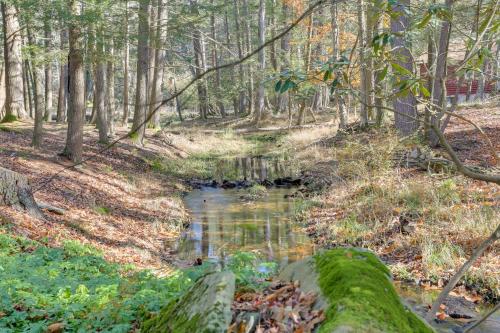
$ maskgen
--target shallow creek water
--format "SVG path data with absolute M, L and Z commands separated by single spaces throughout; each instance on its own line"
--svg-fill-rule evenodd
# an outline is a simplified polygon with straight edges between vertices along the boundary
M 178 244 L 179 258 L 188 262 L 193 262 L 198 258 L 216 260 L 223 260 L 237 251 L 257 251 L 265 260 L 276 262 L 280 267 L 314 254 L 315 248 L 308 236 L 292 222 L 292 215 L 298 204 L 295 200 L 286 196 L 295 189 L 279 188 L 270 188 L 266 196 L 250 201 L 244 198 L 248 190 L 205 187 L 190 192 L 183 200 L 191 215 L 191 224 Z M 297 176 L 296 171 L 283 166 L 280 161 L 257 157 L 221 161 L 217 166 L 216 178 L 219 182 L 225 179 L 251 180 L 256 181 L 271 180 L 278 177 Z M 437 296 L 435 292 L 425 290 L 413 284 L 395 283 L 396 289 L 404 301 L 418 313 L 424 315 L 428 305 Z M 477 333 L 500 333 L 500 313 L 497 313 L 473 331 Z M 451 320 L 434 325 L 437 332 L 463 332 L 464 322 Z M 478 316 L 487 311 L 489 307 L 477 307 L 469 312 Z
M 307 235 L 299 230 L 293 223 L 290 218 L 295 208 L 295 203 L 293 199 L 284 199 L 285 195 L 291 193 L 292 189 L 280 188 L 273 188 L 268 191 L 268 195 L 253 201 L 248 201 L 241 198 L 247 190 L 211 188 L 207 187 L 193 191 L 185 197 L 185 204 L 191 213 L 192 218 L 191 225 L 184 236 L 179 247 L 180 258 L 193 260 L 199 258 L 221 259 L 237 251 L 258 251 L 266 260 L 277 262 L 282 266 L 310 255 L 314 252 L 314 247 Z

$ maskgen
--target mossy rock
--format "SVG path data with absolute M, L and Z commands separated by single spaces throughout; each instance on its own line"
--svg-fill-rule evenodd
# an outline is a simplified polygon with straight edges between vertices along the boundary
M 366 250 L 341 248 L 322 252 L 314 257 L 289 265 L 280 275 L 281 280 L 300 281 L 303 291 L 321 291 L 317 303 L 325 309 L 326 318 L 319 328 L 318 332 L 353 333 L 363 332 L 378 333 L 384 332 L 405 333 L 430 333 L 434 330 L 402 303 L 392 284 L 388 268 L 372 253 Z
M 231 272 L 220 272 L 218 273 L 211 273 L 199 279 L 189 290 L 185 295 L 171 302 L 155 317 L 145 322 L 141 330 L 144 333 L 191 333 L 195 332 L 204 333 L 226 333 L 232 319 L 231 306 L 234 297 L 235 287 L 235 275 Z

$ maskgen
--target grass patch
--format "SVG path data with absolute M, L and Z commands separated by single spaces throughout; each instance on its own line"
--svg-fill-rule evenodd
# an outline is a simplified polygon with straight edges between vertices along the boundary
M 111 213 L 111 209 L 107 207 L 101 206 L 96 206 L 93 208 L 94 212 L 95 212 L 100 215 L 109 215 Z
M 11 123 L 16 121 L 19 119 L 14 115 L 10 114 L 6 114 L 2 120 L 1 119 L 0 123 Z

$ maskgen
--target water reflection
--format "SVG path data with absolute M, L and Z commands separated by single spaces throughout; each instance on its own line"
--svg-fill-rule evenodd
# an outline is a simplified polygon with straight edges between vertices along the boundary
M 268 196 L 252 202 L 245 202 L 239 197 L 244 193 L 238 190 L 227 190 L 215 188 L 204 188 L 191 192 L 185 199 L 185 204 L 191 212 L 192 218 L 191 226 L 183 238 L 179 247 L 179 253 L 182 259 L 194 260 L 199 257 L 204 258 L 223 258 L 237 251 L 259 251 L 268 261 L 275 261 L 283 265 L 303 258 L 313 253 L 313 246 L 306 234 L 298 231 L 290 220 L 290 215 L 295 207 L 292 199 L 283 198 L 291 190 L 275 188 L 269 190 Z
M 277 178 L 290 177 L 296 176 L 298 173 L 298 169 L 294 168 L 286 156 L 269 158 L 270 157 L 257 156 L 252 157 L 239 157 L 232 159 L 222 159 L 217 162 L 215 173 L 215 177 L 217 181 L 221 182 L 225 179 L 230 180 L 240 180 L 257 181 L 272 180 Z

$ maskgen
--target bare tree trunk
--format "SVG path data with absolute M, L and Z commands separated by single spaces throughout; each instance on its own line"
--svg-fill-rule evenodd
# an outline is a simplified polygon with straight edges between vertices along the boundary
M 57 122 L 59 123 L 65 121 L 66 117 L 68 90 L 68 65 L 66 61 L 61 61 L 59 71 L 59 85 L 58 94 L 57 117 Z M 60 47 L 61 51 L 64 50 L 68 38 L 66 29 L 62 27 L 60 35 Z
M 147 106 L 147 81 L 148 59 L 148 46 L 149 24 L 149 10 L 150 0 L 140 0 L 139 14 L 138 35 L 139 40 L 138 44 L 137 73 L 136 88 L 135 109 L 134 114 L 133 127 L 131 132 L 135 138 L 135 141 L 140 145 L 142 145 L 145 132 L 145 125 Z
M 339 18 L 338 13 L 338 4 L 334 2 L 331 6 L 331 18 L 333 45 L 333 55 L 336 60 L 340 57 L 340 39 L 339 41 L 340 33 L 338 21 Z M 341 95 L 340 95 L 337 90 L 334 93 L 334 95 L 338 110 L 339 122 L 339 128 L 344 129 L 347 125 L 347 121 L 344 102 Z M 341 75 L 341 71 L 336 73 L 337 76 Z
M 290 66 L 290 47 L 291 33 L 287 33 L 281 40 L 281 58 L 283 63 L 282 72 L 288 70 Z M 279 95 L 278 102 L 278 108 L 279 112 L 285 112 L 288 108 L 289 93 L 286 92 Z M 282 15 L 284 18 L 284 22 L 286 26 L 292 15 L 292 10 L 289 4 L 285 1 L 283 1 L 282 6 Z
M 46 121 L 50 122 L 52 121 L 53 103 L 53 98 L 52 83 L 53 79 L 52 62 L 48 60 L 45 65 L 45 104 L 44 117 Z M 52 31 L 49 20 L 44 21 L 45 48 L 45 52 L 50 52 L 52 47 Z
M 258 54 L 259 68 L 260 69 L 259 76 L 258 102 L 258 107 L 254 118 L 256 126 L 265 115 L 265 89 L 264 82 L 265 60 L 265 50 L 261 49 Z M 259 22 L 258 26 L 259 40 L 259 44 L 262 45 L 265 43 L 265 31 L 266 27 L 265 14 L 265 0 L 259 0 Z
M 23 93 L 22 70 L 21 43 L 21 31 L 18 18 L 18 13 L 14 5 L 2 1 L 1 5 L 3 20 L 4 46 L 5 76 L 6 95 L 5 114 L 4 120 L 12 120 L 18 117 L 25 118 L 28 116 L 25 108 Z
M 69 26 L 69 92 L 68 115 L 68 131 L 66 145 L 63 155 L 67 156 L 71 160 L 75 163 L 82 162 L 83 144 L 83 131 L 85 108 L 85 83 L 83 57 L 84 51 L 83 37 L 80 24 L 76 20 L 72 20 Z M 81 15 L 79 2 L 75 0 L 68 0 L 68 6 L 70 11 L 73 16 L 77 17 Z
M 446 93 L 445 82 L 447 74 L 447 63 L 448 49 L 451 30 L 451 25 L 449 21 L 446 20 L 442 22 L 438 46 L 436 56 L 436 62 L 431 100 L 434 106 L 429 122 L 439 128 L 441 127 L 440 121 L 446 108 Z M 432 130 L 429 135 L 430 146 L 436 146 L 439 141 L 435 133 Z M 446 0 L 445 7 L 449 10 L 451 10 L 454 0 Z
M 361 124 L 363 127 L 368 125 L 368 116 L 369 94 L 367 82 L 369 78 L 367 67 L 367 60 L 365 54 L 367 46 L 366 25 L 367 27 L 366 14 L 366 0 L 359 0 L 358 7 L 358 15 L 359 37 L 359 44 L 358 46 L 360 70 L 360 86 L 361 112 Z
M 128 20 L 128 0 L 125 0 L 124 37 L 123 62 L 124 79 L 123 84 L 124 85 L 123 90 L 123 106 L 122 125 L 126 126 L 128 122 L 129 112 L 129 46 L 128 37 L 129 33 Z
M 107 61 L 106 76 L 106 99 L 107 121 L 107 127 L 109 136 L 114 136 L 115 132 L 115 112 L 116 108 L 115 97 L 115 77 L 114 54 L 114 41 L 112 36 L 109 41 L 108 50 L 108 55 L 111 59 Z
M 155 58 L 152 84 L 153 86 L 151 92 L 152 92 L 149 112 L 151 113 L 161 105 L 162 97 L 162 87 L 164 79 L 164 67 L 166 58 L 165 43 L 167 36 L 167 20 L 168 18 L 167 5 L 165 0 L 158 0 L 156 31 L 154 56 Z M 160 109 L 152 117 L 151 123 L 154 128 L 160 128 Z
M 215 12 L 212 12 L 211 19 L 211 28 L 212 50 L 212 67 L 218 67 L 219 63 L 218 54 L 217 36 L 216 31 Z M 221 70 L 217 68 L 215 78 L 215 90 L 216 100 L 217 106 L 222 117 L 225 117 L 226 115 L 224 104 L 221 97 Z M 211 0 L 211 4 L 213 5 L 215 1 Z
M 34 125 L 34 129 L 32 141 L 32 145 L 36 148 L 40 148 L 42 144 L 43 136 L 43 121 L 45 108 L 44 107 L 44 98 L 43 83 L 42 79 L 43 75 L 43 70 L 37 64 L 33 64 L 32 69 L 33 82 L 35 114 Z M 30 50 L 31 50 L 38 45 L 37 44 L 36 40 L 30 28 L 27 29 Z M 35 56 L 34 52 L 30 51 L 30 56 L 34 58 Z
M 225 9 L 226 7 L 224 22 L 224 28 L 226 36 L 226 46 L 228 50 L 230 50 L 232 45 L 231 42 L 231 38 L 229 28 L 229 20 L 228 15 L 227 8 L 229 8 L 229 1 L 225 0 Z M 234 95 L 233 100 L 233 104 L 234 114 L 237 115 L 238 113 L 239 106 L 238 97 Z M 232 67 L 229 71 L 230 80 L 235 83 L 235 76 Z
M 205 70 L 204 44 L 203 39 L 201 32 L 198 27 L 194 27 L 193 36 L 193 47 L 195 58 L 195 75 L 198 76 Z M 201 119 L 207 119 L 208 111 L 208 98 L 205 79 L 199 80 L 197 85 L 198 93 L 199 106 L 200 116 Z M 191 9 L 193 14 L 198 13 L 198 5 L 197 0 L 190 0 Z
M 238 0 L 234 0 L 234 15 L 236 35 L 236 41 L 238 52 L 238 56 L 240 59 L 243 57 L 242 46 L 242 40 L 241 35 L 239 6 Z M 243 64 L 240 63 L 238 66 L 239 68 L 239 80 L 240 84 L 239 91 L 239 100 L 238 113 L 242 114 L 246 112 L 245 107 L 245 95 L 244 88 L 245 77 L 244 73 Z
M 27 95 L 29 114 L 30 117 L 34 118 L 34 109 L 33 104 L 34 104 L 33 100 L 32 81 L 33 83 L 31 72 L 31 67 L 29 62 L 26 58 L 26 60 L 24 60 L 24 66 L 23 64 L 25 75 L 25 83 L 27 91 Z
M 248 0 L 243 0 L 243 11 L 242 15 L 247 19 L 243 20 L 244 23 L 244 34 L 245 54 L 251 53 L 251 33 L 250 35 L 251 27 L 250 29 L 251 14 L 248 8 Z M 248 112 L 253 115 L 255 111 L 255 105 L 256 99 L 254 85 L 255 87 L 254 80 L 254 72 L 252 64 L 248 63 L 246 67 L 247 71 L 248 84 L 247 88 L 248 92 L 249 109 Z
M 393 49 L 394 56 L 397 64 L 411 72 L 413 72 L 413 59 L 410 50 L 405 46 L 406 44 L 404 37 L 397 36 L 404 34 L 405 30 L 409 28 L 409 21 L 408 17 L 405 13 L 406 7 L 410 5 L 410 0 L 404 0 L 392 8 L 394 12 L 400 13 L 401 14 L 391 20 L 391 32 L 398 35 L 394 38 Z M 406 136 L 410 135 L 416 132 L 418 127 L 416 100 L 415 96 L 410 93 L 405 96 L 399 96 L 394 100 L 393 105 L 395 112 L 394 116 L 396 128 L 401 135 Z M 410 78 L 400 73 L 394 73 L 402 80 L 406 80 Z

